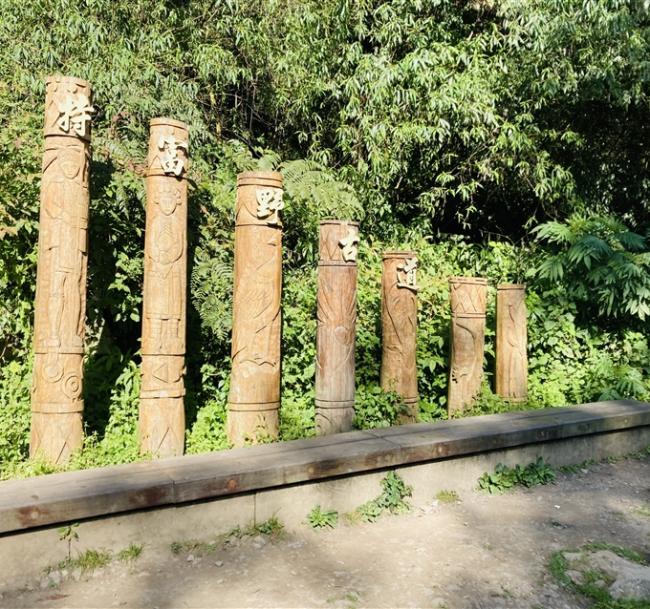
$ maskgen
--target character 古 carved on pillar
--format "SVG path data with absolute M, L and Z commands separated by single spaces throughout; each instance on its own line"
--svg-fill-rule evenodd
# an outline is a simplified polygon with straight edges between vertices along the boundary
M 317 310 L 317 348 L 315 385 L 316 401 L 316 426 L 319 434 L 329 434 L 351 429 L 354 414 L 355 382 L 356 289 L 357 271 L 356 261 L 359 240 L 357 223 L 336 221 L 323 221 L 320 226 Z

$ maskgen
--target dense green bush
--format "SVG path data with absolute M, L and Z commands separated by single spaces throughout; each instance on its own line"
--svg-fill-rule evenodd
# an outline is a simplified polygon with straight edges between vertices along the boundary
M 644 2 L 563 0 L 457 2 L 453 0 L 307 0 L 300 2 L 125 0 L 0 0 L 0 362 L 0 477 L 49 470 L 45 465 L 24 463 L 27 454 L 44 78 L 57 71 L 91 80 L 98 114 L 94 119 L 85 385 L 87 441 L 71 468 L 137 459 L 136 434 L 144 220 L 143 168 L 149 118 L 166 114 L 189 123 L 193 162 L 190 178 L 187 439 L 189 453 L 228 447 L 224 426 L 228 390 L 235 176 L 250 168 L 279 168 L 285 176 L 282 412 L 281 433 L 284 440 L 313 434 L 317 225 L 323 217 L 355 218 L 363 222 L 359 269 L 357 353 L 357 426 L 391 425 L 402 407 L 396 396 L 379 392 L 380 333 L 379 326 L 381 252 L 389 246 L 417 249 L 420 259 L 418 362 L 421 419 L 432 420 L 445 416 L 449 324 L 447 276 L 478 273 L 491 279 L 484 390 L 474 412 L 493 412 L 509 407 L 490 392 L 494 355 L 494 285 L 500 281 L 524 281 L 529 285 L 530 407 L 567 404 L 606 397 L 649 398 L 647 321 L 650 293 L 646 233 L 650 200 L 648 141 L 650 16 Z

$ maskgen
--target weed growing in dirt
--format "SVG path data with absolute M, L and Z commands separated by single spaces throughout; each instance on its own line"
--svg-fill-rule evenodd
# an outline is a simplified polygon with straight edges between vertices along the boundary
M 460 503 L 460 498 L 457 492 L 453 490 L 443 490 L 445 489 L 439 491 L 436 495 L 436 500 L 442 503 L 450 504 L 451 503 Z
M 410 505 L 405 498 L 412 496 L 412 487 L 406 484 L 400 476 L 395 472 L 389 472 L 385 478 L 381 481 L 382 489 L 382 493 L 376 498 L 358 507 L 352 514 L 348 515 L 348 519 L 353 522 L 360 520 L 366 522 L 375 522 L 383 512 L 387 511 L 393 514 L 404 513 L 410 509 Z
M 485 472 L 478 480 L 478 485 L 479 489 L 489 492 L 490 494 L 501 493 L 516 486 L 532 487 L 532 486 L 548 484 L 554 480 L 556 475 L 552 467 L 540 457 L 534 462 L 530 463 L 524 467 L 518 464 L 513 469 L 501 463 L 496 466 L 494 473 Z
M 59 541 L 67 541 L 67 559 L 70 560 L 71 558 L 71 547 L 73 541 L 78 541 L 79 537 L 78 533 L 76 529 L 79 527 L 79 523 L 73 523 L 69 525 L 58 529 L 59 537 Z
M 230 531 L 218 537 L 212 542 L 197 540 L 193 540 L 175 541 L 170 544 L 170 550 L 173 554 L 190 553 L 197 555 L 202 555 L 211 554 L 228 544 L 231 540 L 262 535 L 272 538 L 280 538 L 284 530 L 284 525 L 274 516 L 263 522 L 258 524 L 252 524 L 244 528 L 237 526 Z
M 132 543 L 127 547 L 120 551 L 117 556 L 117 559 L 122 562 L 132 562 L 138 559 L 142 555 L 143 547 L 144 546 Z
M 315 529 L 329 528 L 333 528 L 337 525 L 339 516 L 338 512 L 335 510 L 322 510 L 320 505 L 316 505 L 309 513 L 307 517 L 307 521 L 310 526 Z
M 635 513 L 642 516 L 650 518 L 650 504 L 646 504 L 639 507 L 635 509 Z

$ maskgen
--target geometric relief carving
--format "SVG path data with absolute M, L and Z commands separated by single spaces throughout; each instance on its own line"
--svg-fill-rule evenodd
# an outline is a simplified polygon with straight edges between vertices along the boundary
M 417 260 L 413 252 L 386 252 L 383 257 L 382 290 L 382 359 L 380 381 L 382 388 L 386 391 L 394 391 L 403 397 L 406 410 L 399 418 L 400 423 L 413 422 L 417 419 L 418 403 L 416 356 L 417 326 L 417 286 L 415 274 Z
M 317 346 L 315 380 L 316 428 L 319 435 L 342 432 L 351 429 L 354 416 L 355 384 L 356 287 L 357 281 L 356 251 L 359 242 L 358 223 L 329 220 L 320 222 L 317 309 Z
M 66 461 L 72 452 L 82 446 L 83 377 L 82 372 L 86 294 L 88 211 L 89 198 L 90 122 L 92 112 L 90 84 L 79 79 L 64 77 L 52 77 L 47 80 L 45 123 L 45 145 L 42 170 L 39 236 L 39 252 L 35 312 L 35 357 L 32 392 L 32 427 L 30 454 L 56 464 Z
M 230 441 L 236 446 L 275 438 L 279 433 L 281 300 L 282 274 L 282 237 L 280 211 L 283 207 L 282 175 L 275 172 L 244 172 L 238 175 L 236 205 L 233 314 L 231 356 L 232 365 L 228 409 L 227 431 Z
M 471 407 L 481 388 L 482 377 L 487 290 L 487 280 L 480 278 L 456 277 L 450 279 L 450 298 L 452 314 L 451 323 L 451 357 L 448 390 L 448 410 L 450 414 Z
M 185 175 L 188 150 L 186 125 L 170 119 L 153 119 L 150 126 L 149 152 L 146 182 L 147 187 L 142 342 L 142 377 L 139 418 L 140 451 L 156 457 L 181 456 L 184 446 L 184 396 L 187 259 L 187 181 Z
M 497 286 L 497 325 L 496 348 L 496 390 L 498 395 L 513 402 L 519 402 L 527 400 L 527 314 L 525 300 L 525 286 L 520 284 L 502 284 Z

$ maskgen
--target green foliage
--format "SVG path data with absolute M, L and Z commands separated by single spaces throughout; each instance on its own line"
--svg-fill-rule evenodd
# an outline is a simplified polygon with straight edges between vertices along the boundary
M 67 559 L 70 560 L 71 558 L 71 547 L 73 541 L 78 541 L 79 537 L 77 530 L 79 523 L 74 523 L 58 529 L 59 536 L 59 540 L 67 542 Z
M 495 472 L 491 474 L 486 472 L 478 479 L 478 488 L 492 494 L 501 493 L 518 485 L 528 487 L 547 484 L 553 481 L 556 475 L 552 467 L 540 456 L 536 461 L 530 463 L 524 467 L 518 464 L 513 469 L 500 463 L 495 467 Z
M 309 513 L 307 517 L 307 521 L 310 526 L 315 529 L 333 528 L 338 524 L 339 515 L 336 510 L 322 510 L 320 505 L 316 505 Z
M 553 282 L 562 282 L 574 300 L 593 306 L 599 315 L 616 317 L 629 316 L 643 320 L 650 314 L 650 251 L 643 236 L 633 232 L 621 221 L 612 217 L 573 215 L 564 223 L 548 222 L 537 227 L 534 231 L 538 239 L 554 245 L 558 251 L 544 260 L 538 270 L 540 277 Z
M 396 472 L 390 471 L 381 482 L 382 492 L 378 497 L 358 507 L 355 511 L 354 516 L 365 522 L 374 522 L 386 511 L 392 514 L 397 514 L 406 512 L 410 509 L 410 505 L 405 498 L 412 496 L 412 487 L 408 486 Z
M 460 503 L 460 498 L 457 492 L 453 490 L 446 490 L 444 489 L 437 492 L 435 497 L 437 501 L 444 504 L 456 503 Z
M 122 562 L 133 562 L 138 559 L 141 555 L 143 551 L 143 546 L 135 543 L 130 543 L 127 547 L 121 550 L 117 555 L 117 559 Z

